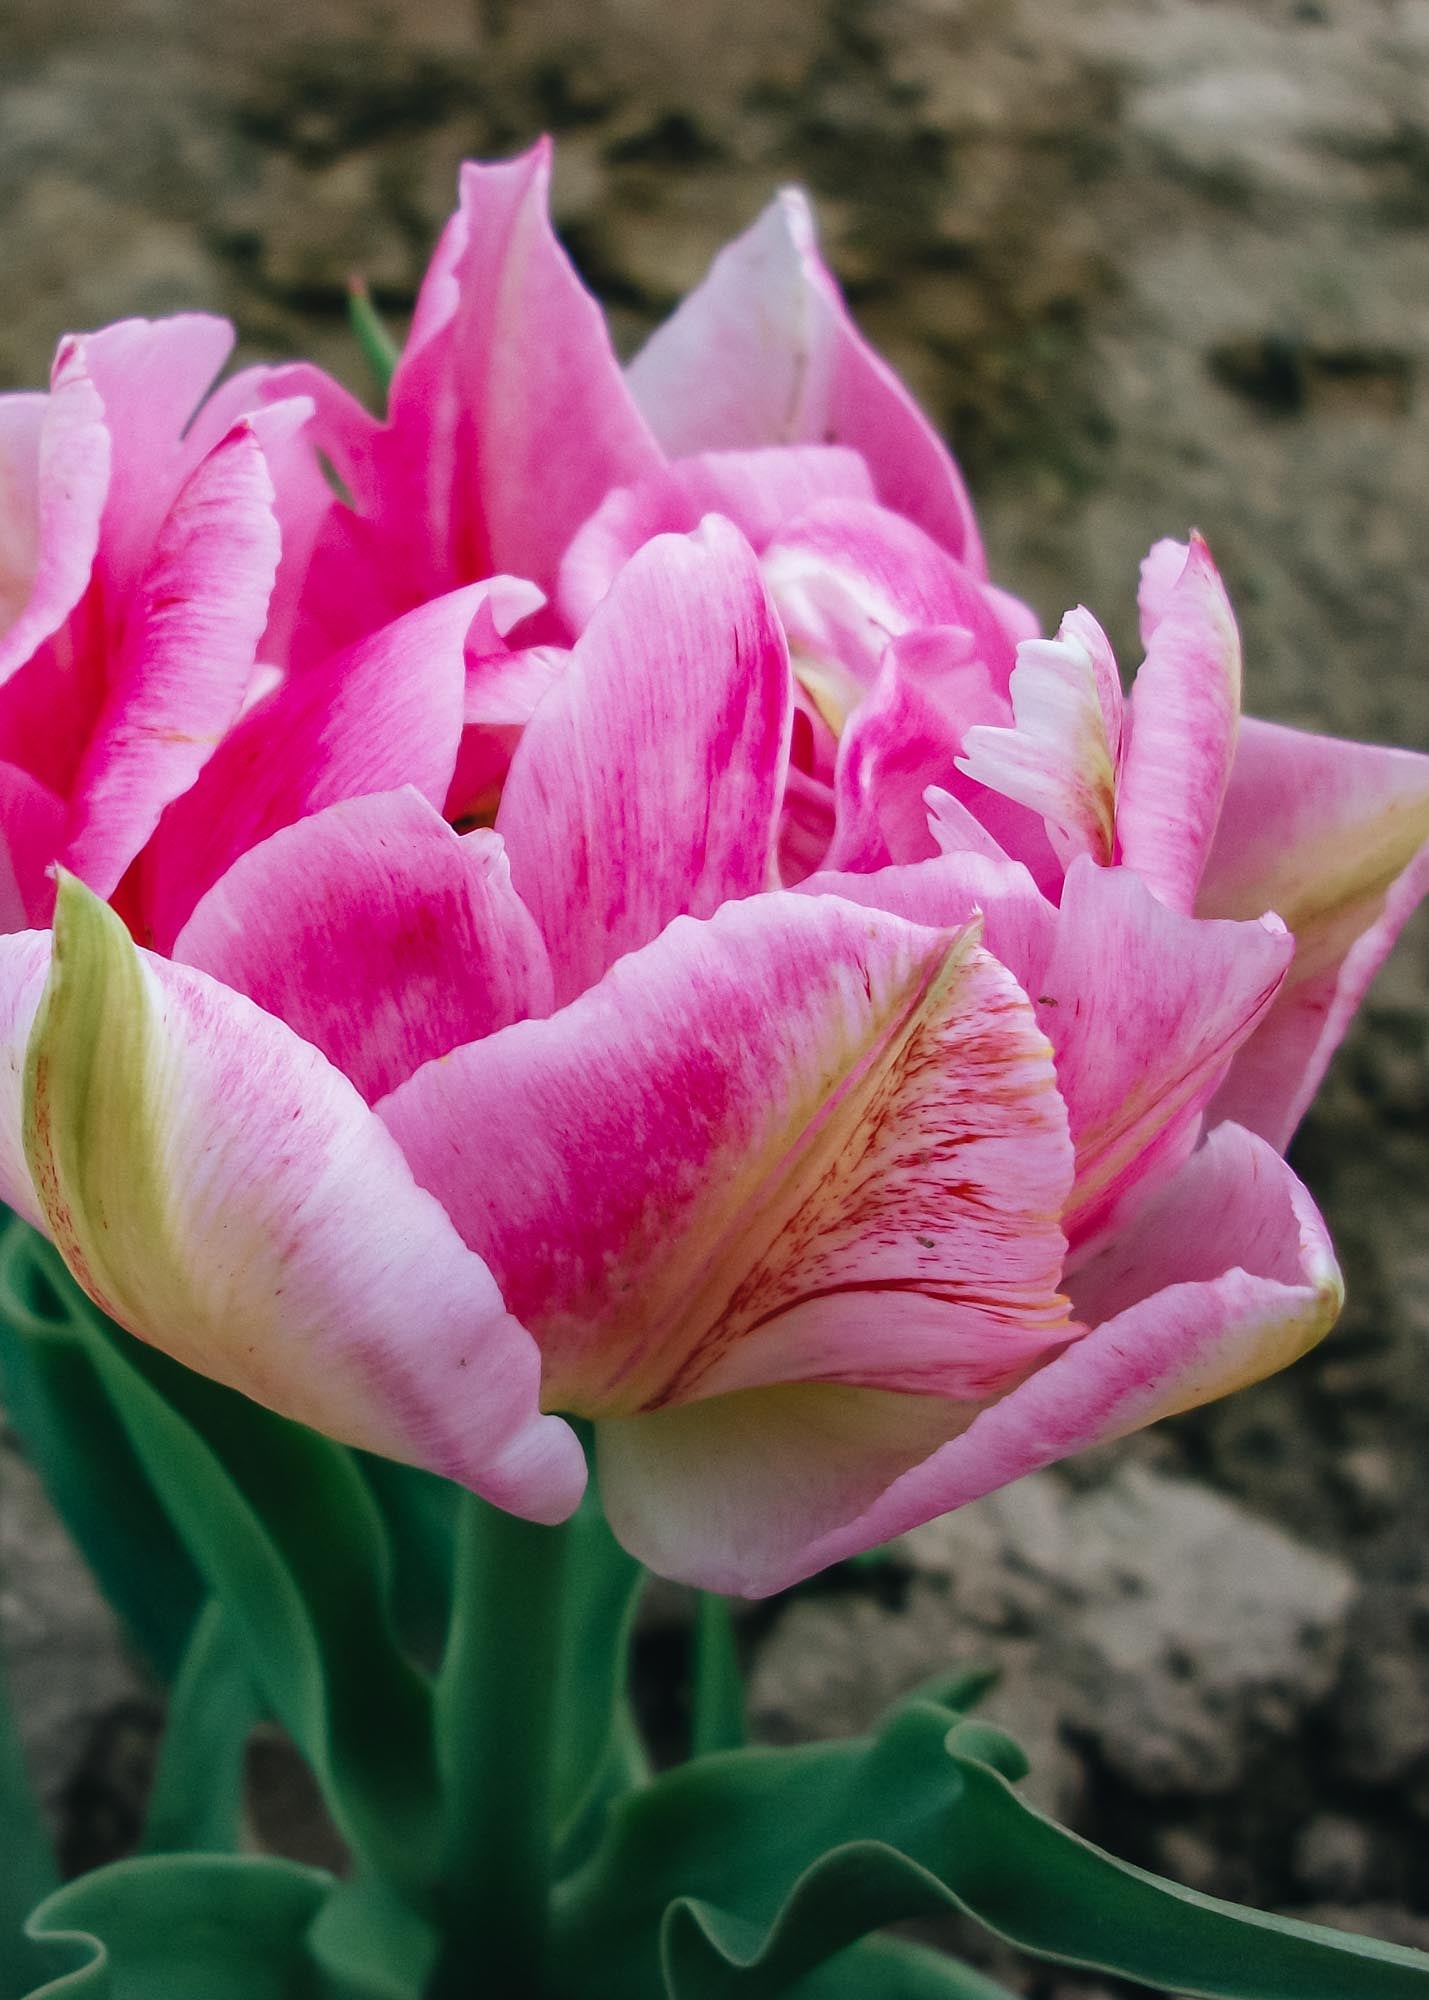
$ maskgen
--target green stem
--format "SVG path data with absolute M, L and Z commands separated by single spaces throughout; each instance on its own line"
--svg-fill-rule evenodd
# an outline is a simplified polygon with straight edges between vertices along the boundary
M 695 1758 L 742 1747 L 745 1741 L 745 1709 L 743 1685 L 731 1608 L 725 1598 L 703 1591 L 698 1593 L 693 1641 L 692 1680 L 691 1755 Z
M 443 1949 L 426 2000 L 540 2000 L 552 1861 L 550 1771 L 566 1538 L 561 1530 L 527 1524 L 469 1495 L 463 1497 L 457 1532 L 453 1616 L 436 1692 L 439 1753 L 446 1797 L 446 1858 L 442 1901 Z

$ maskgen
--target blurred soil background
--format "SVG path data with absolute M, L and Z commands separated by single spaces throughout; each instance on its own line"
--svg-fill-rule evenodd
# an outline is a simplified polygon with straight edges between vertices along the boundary
M 546 128 L 557 134 L 556 219 L 629 349 L 786 179 L 816 194 L 828 252 L 864 325 L 954 441 L 980 501 L 996 573 L 1054 618 L 1079 598 L 1094 608 L 1133 661 L 1135 564 L 1154 536 L 1201 527 L 1225 570 L 1244 625 L 1248 707 L 1298 724 L 1426 747 L 1429 709 L 1429 0 L 409 0 L 67 0 L 0 3 L 0 387 L 41 383 L 58 333 L 120 316 L 207 305 L 233 315 L 248 355 L 307 352 L 357 383 L 343 284 L 359 270 L 394 317 L 408 307 L 464 155 L 510 152 Z M 919 1531 L 883 1570 L 825 1579 L 746 1621 L 756 1722 L 771 1740 L 861 1728 L 887 1699 L 954 1659 L 1001 1659 L 1008 1673 L 989 1709 L 1032 1749 L 1036 1794 L 1115 1851 L 1203 1888 L 1429 1945 L 1429 1090 L 1426 928 L 1400 946 L 1295 1147 L 1295 1161 L 1327 1212 L 1346 1264 L 1351 1300 L 1338 1333 L 1286 1377 Z M 147 1779 L 159 1714 L 11 1447 L 0 1460 L 0 1600 L 31 1749 L 74 1867 L 123 1850 Z M 1047 2000 L 1091 1995 L 1088 1983 L 1023 1968 L 1009 1983 Z M 655 1610 L 647 1666 L 680 1660 Z

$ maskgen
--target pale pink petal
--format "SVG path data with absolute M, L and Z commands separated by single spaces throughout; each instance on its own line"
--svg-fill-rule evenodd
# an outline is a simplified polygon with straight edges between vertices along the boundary
M 561 1519 L 575 1504 L 585 1474 L 581 1450 L 565 1424 L 539 1414 L 539 1356 L 530 1338 L 506 1310 L 488 1269 L 462 1243 L 438 1204 L 416 1186 L 392 1138 L 343 1075 L 285 1025 L 207 975 L 135 951 L 116 915 L 65 876 L 57 905 L 53 966 L 30 1041 L 25 1098 L 25 1148 L 48 1226 L 78 1281 L 120 1325 L 206 1375 L 345 1442 L 430 1468 L 534 1519 Z
M 789 736 L 789 673 L 784 643 L 749 547 L 729 524 L 713 516 L 694 537 L 657 537 L 626 568 L 577 643 L 569 665 L 533 714 L 513 758 L 496 821 L 509 849 L 516 888 L 533 912 L 551 953 L 559 1002 L 592 984 L 617 957 L 647 943 L 678 913 L 708 914 L 729 898 L 750 895 L 769 885 Z
M 786 189 L 743 236 L 721 251 L 704 281 L 638 354 L 628 373 L 633 392 L 666 452 L 678 457 L 705 450 L 816 443 L 845 445 L 865 458 L 883 504 L 915 521 L 980 575 L 986 569 L 970 498 L 952 458 L 893 373 L 865 344 L 848 315 L 836 285 L 818 254 L 812 217 L 801 193 Z
M 1230 1125 L 1220 1127 L 1139 1219 L 1135 1232 L 1078 1275 L 1073 1302 L 1082 1317 L 1101 1321 L 1019 1385 L 975 1415 L 935 1397 L 903 1397 L 822 1385 L 754 1391 L 597 1425 L 601 1493 L 612 1525 L 626 1546 L 659 1573 L 724 1592 L 764 1596 L 1052 1463 L 1238 1389 L 1290 1363 L 1325 1334 L 1338 1312 L 1342 1290 L 1329 1239 L 1306 1191 L 1264 1143 Z
M 173 958 L 206 971 L 282 1019 L 346 1073 L 370 1103 L 388 1093 L 423 1063 L 521 1018 L 548 1013 L 553 998 L 548 958 L 533 921 L 514 893 L 501 841 L 490 831 L 458 837 L 418 792 L 408 790 L 341 801 L 276 833 L 241 857 L 202 899 L 174 945 Z
M 1071 1333 L 1057 1286 L 1063 1242 L 1056 1218 L 1070 1181 L 1071 1153 L 1046 1047 L 1025 996 L 968 929 L 931 931 L 835 899 L 774 894 L 726 906 L 705 924 L 682 919 L 550 1021 L 522 1023 L 422 1070 L 380 1107 L 415 1168 L 494 1270 L 510 1305 L 541 1342 L 548 1405 L 598 1414 L 636 1411 L 787 1373 L 985 1396 Z
M 1147 1189 L 1174 1169 L 1195 1143 L 1202 1112 L 1235 1054 L 1270 1010 L 1292 957 L 1292 941 L 1277 918 L 1229 924 L 1183 917 L 1158 901 L 1132 870 L 1100 868 L 1084 856 L 1069 870 L 1048 959 L 1037 969 L 1008 961 L 1016 975 L 1025 978 L 1050 1041 L 1077 1151 L 1077 1175 L 1064 1226 L 1075 1248 L 1101 1233 L 1127 1200 L 1144 1199 Z
M 925 794 L 929 829 L 940 853 L 946 854 L 969 852 L 991 859 L 1007 859 L 1005 851 L 963 800 L 937 785 L 932 785 Z
M 49 969 L 51 938 L 48 929 L 23 931 L 0 936 L 0 1202 L 37 1228 L 46 1228 L 24 1152 L 24 1089 L 27 1040 Z
M 1036 993 L 1052 951 L 1058 918 L 1057 909 L 1042 895 L 1028 870 L 999 852 L 992 856 L 961 849 L 917 864 L 888 866 L 868 873 L 819 872 L 799 883 L 797 894 L 830 895 L 934 929 L 959 929 L 975 919 L 981 921 L 985 945 L 1027 992 Z
M 279 556 L 279 537 L 263 450 L 247 420 L 242 420 L 200 464 L 174 502 L 127 604 L 122 649 L 110 669 L 108 693 L 74 780 L 66 828 L 65 865 L 107 899 L 154 830 L 166 805 L 187 791 L 239 714 L 253 671 Z
M 103 527 L 101 565 L 110 601 L 121 598 L 136 580 L 160 525 L 193 463 L 183 444 L 183 434 L 232 349 L 234 334 L 228 322 L 202 314 L 183 314 L 155 321 L 126 320 L 74 340 L 74 356 L 98 392 L 113 453 Z
M 708 512 L 721 513 L 738 527 L 756 551 L 761 553 L 780 528 L 816 503 L 826 499 L 874 500 L 874 489 L 866 464 L 856 453 L 837 446 L 803 445 L 739 451 L 715 451 L 677 460 L 637 486 L 611 492 L 574 537 L 561 562 L 557 602 L 571 629 L 579 632 L 625 562 L 655 533 L 691 531 Z
M 1020 644 L 1009 687 L 1015 720 L 1013 727 L 977 726 L 968 731 L 959 769 L 967 776 L 1033 810 L 1045 820 L 1053 847 L 1064 866 L 1083 852 L 1105 866 L 1112 862 L 1115 847 L 1116 787 L 1122 728 L 1121 690 L 1109 641 L 1090 614 L 1081 609 L 1067 614 L 1055 640 L 1033 639 Z
M 929 626 L 962 626 L 972 634 L 976 654 L 1003 688 L 1012 667 L 1013 649 L 976 576 L 915 525 L 884 507 L 854 500 L 819 502 L 780 531 L 764 552 L 764 570 L 797 660 L 804 656 L 817 666 L 842 669 L 852 691 L 844 709 L 874 682 L 890 639 Z
M 825 865 L 834 870 L 864 870 L 923 859 L 939 851 L 924 798 L 929 789 L 955 779 L 958 754 L 970 725 L 1004 712 L 1005 705 L 969 631 L 957 626 L 925 628 L 894 639 L 887 647 L 879 676 L 868 696 L 855 708 L 840 738 L 835 783 L 837 831 Z
M 1187 545 L 1172 538 L 1163 538 L 1154 545 L 1141 563 L 1138 593 L 1139 627 L 1143 649 L 1148 648 L 1156 628 L 1165 614 L 1172 594 L 1185 569 L 1188 551 Z
M 1246 718 L 1242 726 L 1229 792 L 1197 905 L 1207 915 L 1242 916 L 1248 907 L 1273 907 L 1294 933 L 1297 953 L 1280 998 L 1261 1029 L 1240 1053 L 1213 1113 L 1234 1118 L 1284 1148 L 1305 1110 L 1355 1010 L 1407 918 L 1429 887 L 1429 759 L 1408 751 L 1340 741 Z
M 53 901 L 53 885 L 48 873 L 62 850 L 65 815 L 64 802 L 46 786 L 15 765 L 0 760 L 0 933 L 19 931 L 48 923 Z
M 60 627 L 82 598 L 92 574 L 110 477 L 110 442 L 99 398 L 75 342 L 62 343 L 48 396 L 0 397 L 0 683 L 6 682 Z
M 168 949 L 199 899 L 242 854 L 277 830 L 342 799 L 413 786 L 439 809 L 450 786 L 462 726 L 466 634 L 493 585 L 489 582 L 456 591 L 414 611 L 332 660 L 296 675 L 241 719 L 207 764 L 194 786 L 167 811 L 143 859 L 143 890 L 148 930 L 159 949 Z
M 1138 871 L 1167 905 L 1185 912 L 1194 908 L 1198 884 L 1214 838 L 1234 755 L 1240 707 L 1241 657 L 1238 631 L 1224 588 L 1204 542 L 1194 535 L 1181 574 L 1162 602 L 1132 694 L 1120 777 L 1117 824 L 1120 859 Z

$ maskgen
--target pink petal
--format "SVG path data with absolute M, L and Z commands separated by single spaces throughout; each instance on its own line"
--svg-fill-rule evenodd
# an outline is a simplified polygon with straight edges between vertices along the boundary
M 418 792 L 408 790 L 344 800 L 279 831 L 238 859 L 200 902 L 174 945 L 173 958 L 208 972 L 283 1020 L 343 1070 L 370 1103 L 388 1093 L 423 1063 L 519 1019 L 548 1012 L 552 1001 L 550 965 L 533 921 L 514 893 L 501 841 L 490 831 L 458 837 Z
M 532 716 L 513 759 L 496 821 L 510 852 L 513 877 L 551 949 L 558 1001 L 565 1002 L 594 982 L 617 957 L 646 943 L 683 911 L 705 916 L 728 899 L 751 894 L 769 884 L 789 735 L 789 672 L 784 644 L 749 547 L 728 524 L 713 516 L 695 537 L 659 537 L 631 561 L 577 643 L 569 665 Z
M 444 239 L 431 292 L 424 293 L 415 342 L 399 365 L 390 390 L 393 445 L 427 502 L 407 529 L 444 547 L 451 583 L 502 571 L 528 576 L 547 587 L 573 534 L 613 486 L 628 485 L 657 469 L 662 459 L 627 390 L 601 314 L 554 236 L 547 213 L 551 147 L 543 141 L 512 162 L 462 168 L 459 219 Z
M 1429 757 L 1313 735 L 1247 718 L 1242 727 L 1230 787 L 1198 904 L 1205 914 L 1239 916 L 1249 907 L 1273 907 L 1293 931 L 1297 952 L 1281 996 L 1264 1025 L 1239 1056 L 1213 1111 L 1246 1125 L 1282 1148 L 1287 1144 L 1366 990 L 1412 910 L 1429 887 Z
M 981 576 L 986 569 L 971 503 L 954 461 L 892 372 L 862 341 L 817 250 L 813 221 L 803 195 L 786 189 L 747 232 L 720 253 L 703 283 L 651 338 L 628 370 L 632 391 L 664 448 L 675 458 L 704 450 L 813 443 L 844 444 L 865 458 L 883 504 L 915 521 Z
M 103 523 L 101 565 L 110 597 L 121 597 L 137 579 L 161 523 L 193 463 L 182 442 L 184 432 L 233 347 L 234 333 L 228 322 L 201 314 L 184 314 L 156 321 L 127 320 L 75 339 L 75 356 L 98 392 L 114 454 Z
M 65 863 L 104 899 L 112 895 L 130 863 L 152 834 L 166 805 L 187 791 L 240 711 L 251 678 L 279 557 L 279 534 L 272 510 L 272 488 L 259 440 L 244 420 L 201 462 L 173 504 L 127 605 L 122 650 L 110 670 L 108 692 L 74 781 L 66 830 Z
M 1058 912 L 1040 892 L 1027 868 L 999 853 L 992 856 L 963 850 L 911 865 L 891 865 L 868 873 L 818 872 L 799 884 L 797 894 L 832 896 L 901 917 L 911 923 L 937 929 L 955 929 L 980 919 L 985 945 L 1026 990 L 1036 990 L 1052 952 Z
M 1001 716 L 1004 706 L 986 666 L 978 659 L 972 633 L 958 626 L 924 628 L 891 641 L 873 690 L 854 710 L 840 740 L 836 776 L 837 832 L 825 866 L 838 870 L 864 870 L 927 858 L 938 851 L 925 798 L 929 788 L 956 777 L 955 762 L 969 725 L 984 717 Z
M 55 793 L 15 765 L 0 760 L 0 932 L 13 932 L 48 923 L 53 902 L 53 885 L 48 873 L 61 852 L 65 817 L 64 803 Z
M 1342 1291 L 1329 1239 L 1306 1191 L 1268 1146 L 1232 1126 L 1222 1126 L 1141 1217 L 1134 1232 L 1078 1275 L 1073 1302 L 1094 1328 L 975 1416 L 933 1397 L 901 1397 L 817 1385 L 750 1392 L 598 1425 L 599 1476 L 607 1514 L 624 1544 L 659 1573 L 716 1590 L 762 1597 L 1063 1458 L 1232 1391 L 1287 1365 L 1323 1336 L 1338 1313 Z
M 487 1268 L 463 1246 L 438 1204 L 416 1187 L 396 1145 L 347 1080 L 285 1025 L 206 975 L 135 951 L 117 917 L 66 876 L 58 900 L 53 967 L 31 1038 L 25 1148 L 50 1229 L 80 1283 L 122 1326 L 206 1375 L 345 1442 L 430 1468 L 534 1519 L 559 1520 L 576 1504 L 585 1472 L 581 1451 L 566 1425 L 538 1413 L 539 1361 L 533 1342 L 505 1309 Z M 8 940 L 12 981 L 26 973 L 34 941 Z
M 48 974 L 52 934 L 37 929 L 0 936 L 0 1202 L 37 1228 L 46 1227 L 25 1156 L 23 1132 L 25 1063 L 27 1040 Z
M 149 929 L 159 949 L 168 949 L 200 898 L 241 855 L 281 828 L 342 799 L 413 786 L 439 809 L 451 783 L 460 734 L 465 685 L 464 640 L 482 602 L 507 579 L 496 579 L 438 598 L 322 665 L 296 675 L 241 719 L 209 761 L 195 785 L 167 811 L 143 859 L 143 891 Z
M 726 906 L 705 924 L 682 919 L 551 1020 L 521 1024 L 422 1070 L 380 1107 L 422 1182 L 439 1194 L 465 1238 L 491 1262 L 510 1304 L 541 1341 L 547 1406 L 630 1413 L 732 1386 L 809 1375 L 983 1396 L 1069 1336 L 1057 1285 L 1063 1243 L 1056 1218 L 1070 1178 L 1071 1153 L 1045 1047 L 1025 997 L 969 931 L 929 931 L 830 899 L 773 894 Z
M 1036 1000 L 1040 1022 L 1053 1044 L 1059 1086 L 1066 1101 L 1077 1154 L 1076 1183 L 1063 1224 L 1074 1247 L 1102 1232 L 1129 1197 L 1140 1198 L 1178 1165 L 1195 1143 L 1201 1115 L 1233 1056 L 1270 1010 L 1292 957 L 1292 941 L 1277 920 L 1220 924 L 1181 916 L 1158 901 L 1131 869 L 1102 869 L 1083 856 L 1068 873 L 1050 953 L 1040 968 L 1008 961 Z
M 1240 706 L 1241 661 L 1239 637 L 1227 596 L 1204 541 L 1194 535 L 1179 579 L 1162 599 L 1158 582 L 1159 615 L 1150 633 L 1146 657 L 1134 683 L 1119 788 L 1117 831 L 1121 859 L 1140 874 L 1169 906 L 1186 912 L 1194 908 L 1198 883 L 1214 838 L 1234 754 Z M 1152 565 L 1162 560 L 1153 550 Z
M 968 777 L 1040 814 L 1062 865 L 1083 852 L 1105 866 L 1114 859 L 1117 775 L 1122 729 L 1122 696 L 1111 646 L 1091 614 L 1081 609 L 1066 614 L 1056 640 L 1032 639 L 1019 646 L 1009 688 L 1015 719 L 1013 728 L 978 726 L 968 731 L 959 769 Z
M 49 396 L 0 397 L 0 683 L 7 681 L 60 627 L 84 595 L 93 568 L 110 475 L 110 442 L 98 393 L 85 370 L 81 352 L 73 341 L 61 345 Z
M 707 513 L 716 512 L 731 520 L 760 553 L 782 526 L 822 499 L 872 500 L 875 492 L 866 466 L 858 454 L 837 446 L 804 445 L 704 453 L 674 462 L 637 486 L 612 492 L 577 533 L 562 559 L 556 600 L 571 629 L 579 632 L 625 562 L 655 533 L 692 531 Z
M 887 509 L 866 502 L 833 500 L 819 503 L 782 529 L 765 551 L 764 570 L 795 655 L 841 666 L 856 692 L 873 686 L 888 642 L 900 634 L 930 626 L 962 626 L 972 634 L 976 654 L 1003 688 L 1012 664 L 1012 648 L 976 577 L 915 525 Z

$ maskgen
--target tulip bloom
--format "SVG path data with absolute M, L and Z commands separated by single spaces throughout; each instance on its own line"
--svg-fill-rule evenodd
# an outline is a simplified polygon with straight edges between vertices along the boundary
M 431 1467 L 536 1520 L 568 1514 L 586 1473 L 568 1415 L 593 1422 L 603 1499 L 616 1533 L 656 1570 L 722 1590 L 763 1594 L 1067 1454 L 1217 1396 L 1290 1362 L 1329 1329 L 1342 1289 L 1323 1223 L 1281 1154 L 1353 1010 L 1429 876 L 1429 759 L 1241 721 L 1237 628 L 1205 543 L 1159 543 L 1142 572 L 1143 661 L 1128 699 L 1102 627 L 1080 607 L 1051 636 L 990 578 L 965 488 L 943 446 L 849 322 L 797 195 L 781 196 L 624 373 L 545 216 L 546 152 L 466 171 L 379 423 L 308 367 L 242 374 L 191 413 L 221 355 L 208 321 L 125 327 L 63 346 L 49 397 L 0 400 L 0 803 L 13 884 L 0 954 L 0 1185 L 115 1320 L 200 1370 L 340 1439 Z

